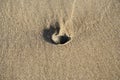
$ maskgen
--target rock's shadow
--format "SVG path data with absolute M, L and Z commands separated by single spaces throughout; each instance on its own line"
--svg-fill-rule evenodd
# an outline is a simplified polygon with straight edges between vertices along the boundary
M 50 29 L 44 29 L 43 32 L 43 36 L 44 40 L 50 43 L 54 44 L 53 39 L 52 41 L 52 36 L 55 32 L 55 28 L 54 27 L 50 27 Z
M 43 32 L 43 36 L 44 40 L 50 43 L 55 44 L 56 44 L 52 39 L 52 35 L 54 34 L 58 35 L 56 34 L 59 34 L 60 28 L 60 26 L 58 22 L 57 22 L 53 25 L 49 25 L 51 26 L 47 29 L 44 29 Z

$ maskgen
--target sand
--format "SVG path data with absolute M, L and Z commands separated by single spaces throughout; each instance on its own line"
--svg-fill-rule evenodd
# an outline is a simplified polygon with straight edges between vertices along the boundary
M 120 80 L 120 0 L 0 0 L 0 80 Z

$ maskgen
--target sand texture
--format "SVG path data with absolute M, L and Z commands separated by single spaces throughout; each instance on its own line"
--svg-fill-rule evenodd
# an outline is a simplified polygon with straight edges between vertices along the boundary
M 0 80 L 120 80 L 120 0 L 0 0 Z

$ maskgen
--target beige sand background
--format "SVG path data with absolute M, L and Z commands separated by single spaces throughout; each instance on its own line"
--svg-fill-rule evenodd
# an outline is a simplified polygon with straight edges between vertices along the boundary
M 120 80 L 120 0 L 0 0 L 0 80 Z M 43 28 L 49 28 L 51 24 L 57 22 L 61 25 L 59 29 L 65 29 L 69 34 L 72 38 L 72 40 L 66 44 L 62 45 L 55 45 L 48 42 L 44 40 L 43 35 Z

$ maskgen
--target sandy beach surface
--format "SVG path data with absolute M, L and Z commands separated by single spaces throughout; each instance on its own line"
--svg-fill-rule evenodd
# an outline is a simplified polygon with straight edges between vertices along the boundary
M 0 80 L 120 80 L 120 0 L 0 0 Z

